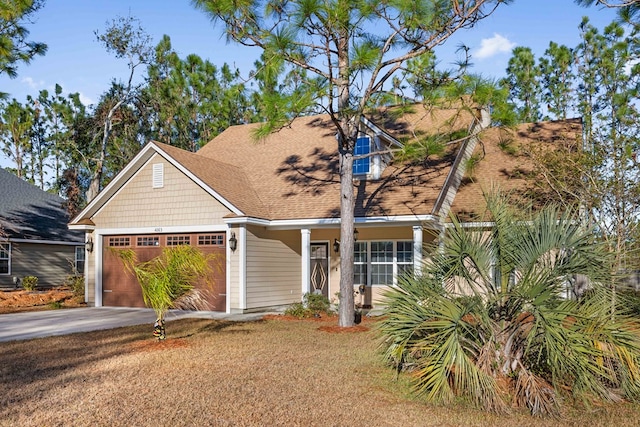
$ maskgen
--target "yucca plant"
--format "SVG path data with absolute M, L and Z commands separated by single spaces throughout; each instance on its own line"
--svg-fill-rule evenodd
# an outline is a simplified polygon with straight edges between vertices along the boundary
M 488 214 L 493 226 L 484 230 L 466 228 L 454 218 L 440 246 L 425 264 L 421 276 L 400 278 L 398 286 L 387 292 L 385 316 L 379 325 L 386 360 L 397 368 L 412 371 L 416 381 L 416 390 L 430 401 L 447 404 L 458 398 L 470 400 L 479 408 L 500 412 L 507 411 L 511 407 L 526 407 L 535 415 L 558 415 L 566 402 L 601 400 L 612 402 L 640 397 L 640 342 L 638 322 L 626 312 L 624 302 L 612 292 L 611 258 L 589 229 L 584 228 L 571 213 L 562 212 L 554 207 L 546 207 L 528 219 L 520 217 L 509 206 L 504 195 L 487 196 Z M 576 280 L 589 285 L 578 290 Z
M 200 280 L 206 280 L 210 277 L 212 257 L 206 255 L 196 248 L 188 245 L 179 245 L 179 246 L 163 248 L 161 255 L 146 262 L 138 262 L 134 250 L 117 250 L 118 255 L 123 261 L 126 269 L 136 276 L 141 287 L 144 301 L 146 306 L 154 309 L 157 318 L 154 327 L 154 335 L 159 339 L 165 339 L 164 321 L 166 313 L 169 309 L 174 307 L 196 309 L 200 308 L 201 298 L 194 286 Z

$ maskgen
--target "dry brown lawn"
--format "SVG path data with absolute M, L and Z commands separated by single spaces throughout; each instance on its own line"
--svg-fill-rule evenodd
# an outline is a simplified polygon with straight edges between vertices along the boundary
M 362 330 L 339 333 L 332 332 L 330 327 L 336 321 L 287 321 L 270 319 L 258 322 L 239 323 L 198 319 L 185 319 L 167 323 L 168 340 L 161 343 L 150 338 L 150 325 L 0 344 L 0 426 L 408 426 L 621 426 L 640 425 L 640 406 L 627 404 L 611 407 L 593 407 L 568 414 L 561 420 L 538 420 L 521 413 L 498 417 L 459 405 L 454 408 L 435 407 L 409 396 L 406 378 L 396 379 L 393 372 L 381 364 L 373 331 Z

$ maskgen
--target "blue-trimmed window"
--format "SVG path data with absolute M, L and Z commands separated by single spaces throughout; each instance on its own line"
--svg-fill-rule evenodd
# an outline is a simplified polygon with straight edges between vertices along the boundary
M 354 156 L 359 156 L 368 155 L 371 153 L 371 141 L 370 137 L 366 136 L 362 136 L 357 139 L 354 150 Z M 370 167 L 371 157 L 367 156 L 366 157 L 354 160 L 353 165 L 353 175 L 362 175 L 370 173 Z

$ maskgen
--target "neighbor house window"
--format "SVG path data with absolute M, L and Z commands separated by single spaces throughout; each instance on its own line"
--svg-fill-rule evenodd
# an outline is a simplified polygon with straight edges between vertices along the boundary
M 389 286 L 395 284 L 395 278 L 402 274 L 413 270 L 413 241 L 373 241 L 371 242 L 356 242 L 354 248 L 354 285 L 382 286 Z
M 367 136 L 357 138 L 354 150 L 354 157 L 363 156 L 366 157 L 355 159 L 353 163 L 353 175 L 359 175 L 368 174 L 370 171 L 370 167 L 371 157 L 367 155 L 371 154 L 371 139 Z
M 190 236 L 178 235 L 180 236 L 167 236 L 167 240 L 166 245 L 168 246 L 189 245 L 190 243 Z
M 10 265 L 11 243 L 0 243 L 0 274 L 10 274 Z
M 75 257 L 74 264 L 75 270 L 77 274 L 82 274 L 84 273 L 85 263 L 85 247 L 83 246 L 76 246 L 75 249 Z
M 198 237 L 198 246 L 224 246 L 225 234 L 221 233 L 222 234 L 200 235 Z

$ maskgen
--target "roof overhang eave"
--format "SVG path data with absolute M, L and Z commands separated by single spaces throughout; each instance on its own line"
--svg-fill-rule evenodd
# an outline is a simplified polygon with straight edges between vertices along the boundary
M 309 228 L 336 228 L 340 226 L 341 218 L 319 218 L 297 219 L 271 220 L 241 216 L 225 217 L 224 222 L 229 225 L 256 225 L 265 227 L 274 230 L 289 230 Z M 354 220 L 355 225 L 363 227 L 382 227 L 405 226 L 414 226 L 427 224 L 435 228 L 439 227 L 439 218 L 432 215 L 402 215 L 400 216 L 357 217 Z

